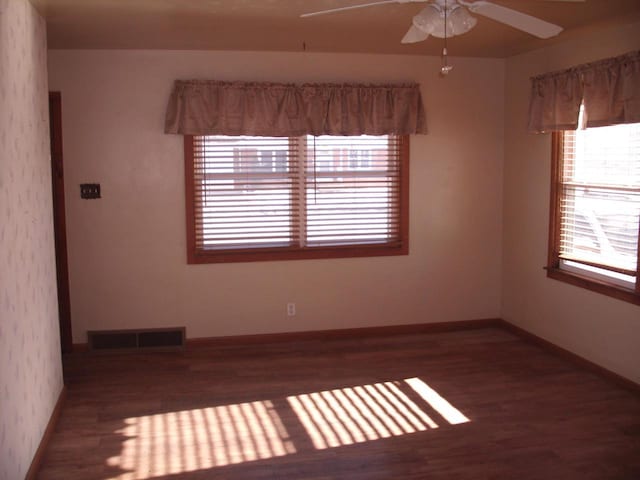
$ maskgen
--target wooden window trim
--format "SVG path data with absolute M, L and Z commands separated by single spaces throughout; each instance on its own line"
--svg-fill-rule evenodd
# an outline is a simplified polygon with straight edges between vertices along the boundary
M 561 220 L 560 215 L 562 172 L 563 131 L 553 131 L 552 137 L 551 182 L 551 194 L 549 224 L 548 256 L 546 269 L 547 277 L 611 297 L 640 306 L 640 279 L 636 273 L 636 289 L 629 289 L 601 280 L 562 269 L 560 265 L 560 228 Z M 638 264 L 640 267 L 640 247 L 638 253 Z
M 399 241 L 390 244 L 313 247 L 302 248 L 298 247 L 257 248 L 212 251 L 208 252 L 198 251 L 196 247 L 196 222 L 194 176 L 194 146 L 193 135 L 184 135 L 186 221 L 187 257 L 187 264 L 223 263 L 290 260 L 364 257 L 409 255 L 409 135 L 399 136 L 400 167 L 399 184 L 400 191 L 399 198 Z

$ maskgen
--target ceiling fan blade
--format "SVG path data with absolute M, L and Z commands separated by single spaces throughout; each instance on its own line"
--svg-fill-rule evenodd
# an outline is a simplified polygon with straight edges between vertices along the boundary
M 381 0 L 375 2 L 342 7 L 314 12 L 302 14 L 299 17 L 303 18 L 321 15 L 327 14 L 356 9 L 364 8 L 378 5 L 394 3 L 405 3 L 399 0 Z
M 562 27 L 512 9 L 483 0 L 479 0 L 474 2 L 458 2 L 464 5 L 472 12 L 492 19 L 528 33 L 537 37 L 545 39 L 559 34 L 563 29 Z
M 426 40 L 429 36 L 429 34 L 418 28 L 412 25 L 403 38 L 402 37 L 401 43 L 405 44 L 410 43 L 414 43 Z

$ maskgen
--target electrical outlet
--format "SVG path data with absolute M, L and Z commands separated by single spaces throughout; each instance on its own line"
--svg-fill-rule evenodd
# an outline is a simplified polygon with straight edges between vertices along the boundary
M 288 303 L 287 306 L 287 315 L 290 316 L 295 316 L 296 314 L 296 307 L 295 303 Z

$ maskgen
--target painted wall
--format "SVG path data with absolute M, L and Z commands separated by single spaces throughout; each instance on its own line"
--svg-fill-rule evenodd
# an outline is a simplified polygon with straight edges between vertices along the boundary
M 640 48 L 640 24 L 631 24 L 623 28 L 599 30 L 588 35 L 579 36 L 558 45 L 508 59 L 506 66 L 504 199 L 503 318 L 527 330 L 636 382 L 640 382 L 640 307 L 547 278 L 543 269 L 547 257 L 551 140 L 550 135 L 531 135 L 526 133 L 526 123 L 530 82 L 530 76 L 625 53 Z
M 164 51 L 49 51 L 50 89 L 62 92 L 69 262 L 74 342 L 86 342 L 86 330 L 186 325 L 188 338 L 465 320 L 494 317 L 500 314 L 504 61 L 487 59 L 455 59 L 455 69 L 447 79 L 439 78 L 439 58 L 392 56 L 285 53 Z M 397 257 L 199 265 L 186 265 L 182 137 L 163 134 L 164 111 L 173 80 L 190 78 L 296 82 L 421 82 L 430 134 L 411 138 L 410 255 Z M 79 183 L 100 182 L 103 199 L 80 200 Z M 297 316 L 286 317 L 286 302 L 297 303 Z
M 45 23 L 26 0 L 0 0 L 0 479 L 13 480 L 24 478 L 62 388 L 62 377 L 57 304 L 52 210 L 46 60 Z

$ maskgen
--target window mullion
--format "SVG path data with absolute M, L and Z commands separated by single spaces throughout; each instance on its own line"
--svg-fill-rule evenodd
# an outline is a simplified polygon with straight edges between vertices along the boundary
M 292 187 L 295 190 L 293 198 L 298 198 L 291 213 L 292 217 L 292 225 L 294 232 L 297 232 L 295 239 L 297 247 L 301 248 L 306 246 L 307 227 L 306 210 L 306 172 L 307 168 L 306 161 L 307 146 L 306 137 L 292 137 L 291 142 L 294 147 L 296 167 L 296 177 Z

